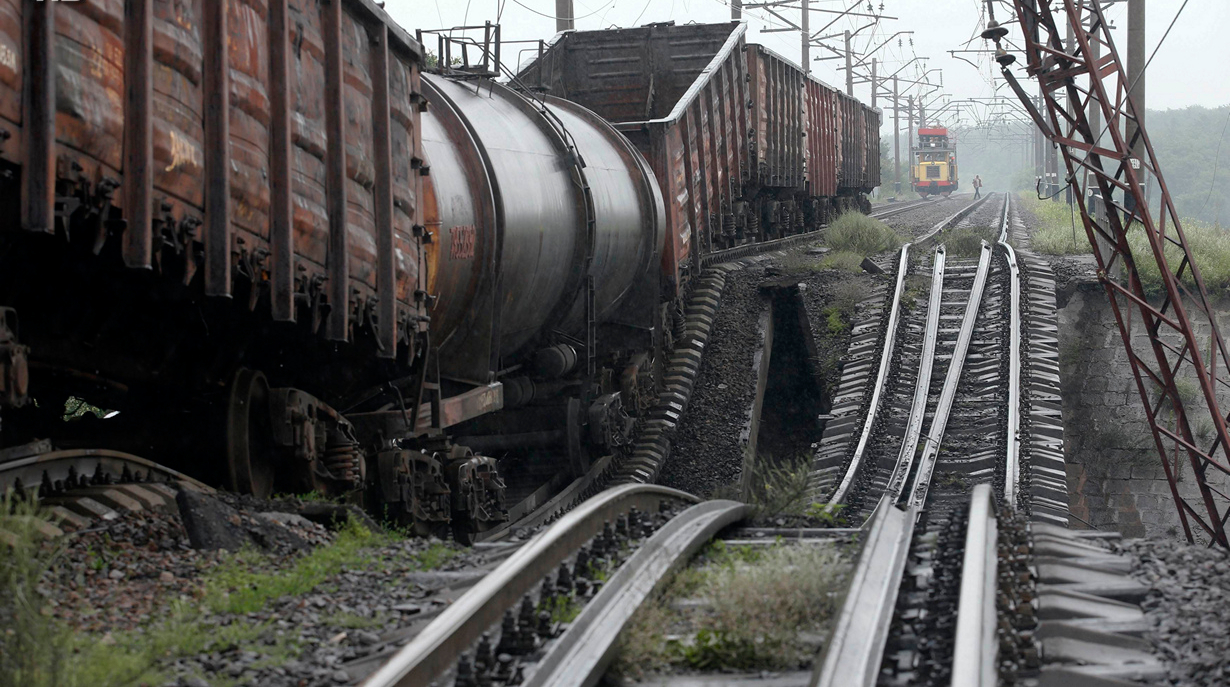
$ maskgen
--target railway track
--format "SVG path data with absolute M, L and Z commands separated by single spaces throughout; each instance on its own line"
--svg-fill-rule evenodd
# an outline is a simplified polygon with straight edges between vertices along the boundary
M 868 540 L 853 577 L 851 589 L 821 671 L 820 685 L 921 684 L 946 679 L 952 665 L 951 642 L 936 641 L 956 616 L 957 579 L 951 571 L 961 563 L 952 539 L 961 536 L 963 521 L 974 521 L 967 507 L 971 482 L 977 494 L 988 492 L 995 481 L 1002 499 L 1004 475 L 1015 485 L 1015 471 L 1005 468 L 1009 449 L 1007 407 L 1012 374 L 1003 374 L 1003 348 L 1019 352 L 1019 345 L 1008 342 L 1020 328 L 1004 327 L 1003 319 L 1016 320 L 1003 294 L 1013 292 L 1012 254 L 983 242 L 977 259 L 950 260 L 942 242 L 933 249 L 930 294 L 924 312 L 911 312 L 896 378 L 881 381 L 891 387 L 884 422 L 866 421 L 862 438 L 829 505 L 847 507 L 868 523 Z M 998 238 L 1006 240 L 1011 197 L 1004 196 Z M 942 227 L 923 238 L 939 242 Z M 902 307 L 899 291 L 891 308 Z M 905 266 L 907 246 L 899 263 Z

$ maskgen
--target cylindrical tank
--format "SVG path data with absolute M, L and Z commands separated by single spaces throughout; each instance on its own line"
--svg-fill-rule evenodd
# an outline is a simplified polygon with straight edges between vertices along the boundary
M 430 108 L 423 118 L 423 144 L 429 168 L 424 195 L 427 231 L 432 233 L 428 256 L 429 291 L 438 298 L 431 313 L 432 341 L 437 345 L 442 376 L 484 383 L 497 365 L 507 365 L 548 342 L 544 335 L 557 331 L 582 342 L 586 339 L 585 292 L 592 276 L 595 320 L 599 325 L 616 312 L 639 279 L 655 278 L 664 224 L 664 205 L 651 169 L 629 142 L 601 118 L 573 103 L 551 98 L 531 99 L 494 82 L 425 76 L 423 80 Z

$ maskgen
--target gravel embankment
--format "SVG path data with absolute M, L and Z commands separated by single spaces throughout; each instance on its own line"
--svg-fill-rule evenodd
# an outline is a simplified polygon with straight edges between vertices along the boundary
M 43 593 L 54 602 L 53 616 L 79 637 L 90 636 L 120 652 L 129 652 L 142 635 L 161 636 L 174 645 L 145 672 L 163 676 L 163 686 L 196 687 L 218 684 L 320 687 L 351 682 L 343 663 L 384 649 L 384 635 L 449 602 L 436 598 L 462 571 L 482 564 L 484 555 L 429 540 L 392 534 L 374 534 L 368 544 L 349 551 L 341 565 L 303 564 L 342 536 L 295 513 L 279 512 L 277 502 L 257 503 L 224 496 L 232 507 L 226 520 L 258 537 L 240 552 L 194 549 L 180 515 L 154 511 L 126 512 L 110 522 L 99 521 L 61 541 L 47 544 L 62 548 L 54 568 L 44 576 Z M 218 610 L 237 595 L 263 591 L 271 595 L 253 611 Z M 281 594 L 290 578 L 298 578 L 299 593 Z M 229 588 L 232 579 L 241 586 Z
M 1143 605 L 1152 628 L 1147 635 L 1160 657 L 1169 665 L 1169 684 L 1185 687 L 1219 687 L 1230 683 L 1230 635 L 1225 631 L 1230 625 L 1230 561 L 1224 551 L 1167 539 L 1156 538 L 1125 542 L 1125 548 L 1136 558 L 1132 576 L 1153 589 Z
M 668 459 L 659 478 L 661 484 L 702 496 L 710 495 L 720 487 L 737 483 L 742 472 L 743 452 L 740 437 L 755 393 L 756 379 L 753 370 L 754 356 L 760 345 L 759 320 L 769 303 L 757 289 L 767 272 L 761 263 L 728 273 L 722 297 L 687 410 L 680 424 Z
M 883 222 L 904 235 L 917 236 L 924 234 L 937 224 L 951 216 L 972 201 L 972 194 L 959 194 L 946 199 L 938 199 L 926 205 L 920 206 L 898 215 L 886 218 Z

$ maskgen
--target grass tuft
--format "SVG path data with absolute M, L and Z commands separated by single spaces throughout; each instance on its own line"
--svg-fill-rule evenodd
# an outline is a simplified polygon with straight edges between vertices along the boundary
M 818 649 L 805 638 L 828 635 L 849 565 L 834 547 L 814 546 L 731 547 L 715 541 L 692 566 L 677 575 L 662 598 L 649 602 L 638 610 L 623 638 L 617 670 L 626 675 L 639 675 L 671 666 L 702 670 L 797 669 L 810 663 Z M 694 598 L 704 602 L 700 610 L 670 606 L 672 599 Z
M 853 273 L 861 273 L 864 256 L 856 252 L 841 250 L 829 253 L 819 262 L 819 269 L 826 270 L 834 270 Z
M 847 252 L 857 254 L 860 258 L 874 255 L 897 248 L 903 243 L 903 238 L 883 222 L 857 212 L 846 212 L 831 223 L 825 235 L 828 245 L 836 252 Z
M 0 502 L 0 632 L 0 677 L 15 685 L 56 685 L 63 682 L 64 664 L 62 658 L 68 638 L 45 612 L 48 602 L 38 590 L 42 574 L 49 569 L 56 552 L 38 532 L 38 521 L 44 518 L 44 511 L 35 500 L 17 500 L 10 491 Z
M 943 234 L 943 240 L 947 253 L 950 257 L 971 258 L 978 258 L 981 254 L 981 248 L 983 240 L 994 245 L 998 237 L 998 232 L 989 228 L 976 228 L 972 227 L 948 231 Z
M 268 602 L 282 597 L 306 593 L 346 567 L 360 561 L 360 550 L 378 544 L 377 536 L 351 519 L 341 530 L 332 545 L 314 549 L 297 560 L 289 570 L 282 571 L 269 568 L 263 555 L 251 549 L 240 551 L 211 573 L 206 584 L 206 605 L 215 612 L 246 613 L 258 611 Z
M 1024 192 L 1019 195 L 1020 203 L 1037 218 L 1037 223 L 1030 235 L 1030 248 L 1039 253 L 1057 255 L 1090 254 L 1091 249 L 1078 211 L 1064 203 L 1038 199 L 1034 192 Z
M 1210 296 L 1230 296 L 1230 231 L 1191 219 L 1183 219 L 1182 226 L 1186 239 Z M 1146 292 L 1151 295 L 1160 294 L 1164 288 L 1156 262 L 1151 256 L 1151 251 L 1147 237 L 1138 224 L 1129 235 L 1129 244 L 1136 259 L 1136 265 Z M 1179 248 L 1168 244 L 1166 252 L 1167 261 L 1175 269 L 1181 260 Z M 1182 283 L 1189 288 L 1194 288 L 1194 281 L 1191 277 L 1191 270 L 1185 270 Z
M 811 457 L 804 454 L 792 458 L 787 457 L 778 462 L 770 458 L 756 461 L 754 468 L 755 474 L 748 476 L 748 503 L 754 507 L 758 516 L 793 515 L 803 515 L 811 502 L 808 489 L 811 464 Z

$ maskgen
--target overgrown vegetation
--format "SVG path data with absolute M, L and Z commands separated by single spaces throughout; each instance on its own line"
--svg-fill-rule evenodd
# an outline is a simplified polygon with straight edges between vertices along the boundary
M 638 610 L 624 636 L 617 671 L 635 676 L 669 667 L 710 670 L 796 669 L 813 661 L 819 649 L 815 641 L 827 639 L 849 565 L 834 546 L 810 546 L 732 547 L 719 540 L 712 543 L 690 567 L 677 575 L 662 598 L 647 603 Z M 693 599 L 699 603 L 671 605 L 676 599 Z
M 1199 268 L 1205 285 L 1211 296 L 1230 296 L 1230 232 L 1196 220 L 1184 219 L 1182 225 L 1188 245 Z M 1136 265 L 1146 292 L 1153 295 L 1163 292 L 1163 285 L 1155 259 L 1137 259 Z M 1150 246 L 1143 230 L 1137 229 L 1129 233 L 1129 242 L 1134 256 L 1146 256 L 1150 254 Z M 1166 251 L 1168 262 L 1175 269 L 1180 263 L 1180 251 L 1174 245 L 1168 245 Z M 1190 269 L 1184 272 L 1183 285 L 1194 287 Z
M 367 562 L 362 553 L 364 549 L 386 543 L 384 536 L 371 532 L 351 519 L 338 533 L 333 545 L 316 548 L 299 558 L 287 569 L 274 569 L 264 555 L 250 549 L 239 552 L 209 574 L 205 586 L 205 604 L 213 611 L 239 614 L 259 611 L 271 600 L 306 593 L 346 567 Z
M 1057 255 L 1087 254 L 1092 252 L 1078 212 L 1075 208 L 1070 208 L 1066 203 L 1039 199 L 1034 191 L 1025 191 L 1018 194 L 1022 205 L 1036 217 L 1037 225 L 1032 228 L 1030 236 L 1030 247 L 1038 253 Z
M 819 269 L 829 269 L 846 272 L 855 273 L 859 273 L 863 271 L 862 266 L 864 256 L 856 252 L 842 250 L 831 252 L 822 259 L 819 264 Z
M 50 565 L 55 553 L 53 548 L 42 545 L 37 529 L 41 512 L 36 502 L 13 501 L 9 492 L 4 499 L 5 506 L 0 513 L 0 627 L 0 684 L 25 685 L 56 685 L 62 682 L 63 672 L 62 657 L 68 637 L 55 627 L 50 617 L 42 613 L 44 600 L 38 591 L 41 575 Z
M 811 502 L 808 492 L 811 459 L 808 454 L 777 459 L 761 456 L 753 468 L 753 474 L 746 476 L 749 485 L 746 493 L 747 502 L 754 507 L 758 516 L 795 515 L 804 515 Z
M 161 662 L 231 646 L 259 646 L 262 657 L 254 666 L 279 664 L 294 657 L 300 651 L 291 634 L 279 635 L 275 623 L 247 621 L 245 614 L 258 611 L 279 598 L 311 592 L 337 572 L 375 565 L 374 549 L 398 541 L 397 534 L 372 533 L 352 520 L 339 531 L 334 542 L 306 553 L 281 570 L 262 554 L 249 550 L 236 553 L 219 566 L 203 575 L 195 597 L 183 597 L 168 604 L 157 617 L 136 630 L 99 635 L 75 632 L 49 614 L 49 601 L 39 590 L 40 581 L 51 568 L 60 546 L 73 546 L 69 538 L 61 544 L 46 541 L 37 531 L 44 514 L 35 503 L 6 500 L 6 507 L 0 510 L 0 625 L 0 684 L 39 687 L 105 687 L 136 684 L 161 684 L 167 680 L 158 667 Z M 456 554 L 456 550 L 440 543 L 413 555 L 418 569 L 437 568 Z M 339 626 L 362 627 L 370 619 L 333 617 Z
M 882 222 L 858 212 L 850 211 L 843 214 L 831 223 L 826 233 L 826 242 L 834 252 L 848 252 L 863 257 L 873 256 L 899 247 L 905 241 L 894 230 Z
M 960 229 L 956 229 L 945 232 L 942 239 L 949 257 L 976 258 L 980 256 L 983 241 L 994 245 L 998 238 L 998 232 L 994 229 L 982 227 L 968 227 Z

